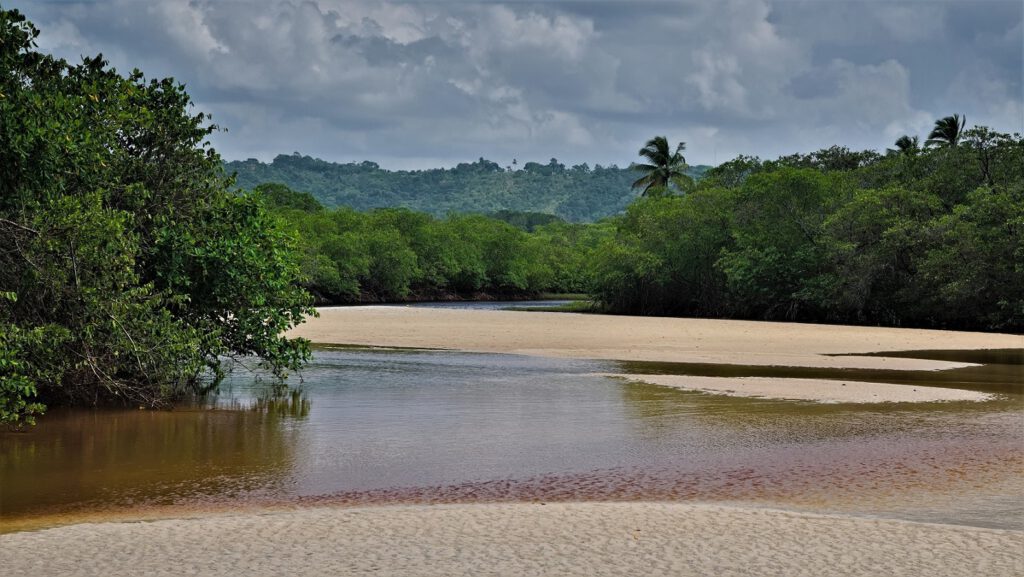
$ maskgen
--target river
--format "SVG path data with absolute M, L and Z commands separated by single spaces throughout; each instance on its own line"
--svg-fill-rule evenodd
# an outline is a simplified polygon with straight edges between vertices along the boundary
M 594 376 L 622 369 L 614 362 L 549 359 L 524 356 L 385 349 L 321 348 L 301 375 L 302 397 L 269 409 L 253 407 L 268 385 L 246 370 L 235 370 L 209 408 L 182 408 L 172 411 L 104 410 L 54 410 L 29 432 L 0 434 L 0 510 L 5 531 L 97 518 L 118 518 L 198 510 L 309 504 L 579 500 L 678 500 L 727 503 L 1017 529 L 1024 528 L 1024 437 L 1022 396 L 1011 392 L 990 402 L 868 405 L 819 404 L 717 396 Z

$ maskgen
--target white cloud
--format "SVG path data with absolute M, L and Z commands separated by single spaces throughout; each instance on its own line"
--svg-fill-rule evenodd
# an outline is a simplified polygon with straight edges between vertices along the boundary
M 884 4 L 876 7 L 872 14 L 893 40 L 904 43 L 921 42 L 940 35 L 945 25 L 946 12 L 941 2 L 925 6 L 918 2 L 912 3 Z
M 836 144 L 884 148 L 900 133 L 921 133 L 937 115 L 960 112 L 1008 131 L 1021 126 L 1021 9 L 1012 2 L 987 2 L 985 18 L 964 19 L 961 3 L 736 0 L 647 3 L 637 6 L 611 2 L 392 2 L 384 0 L 106 0 L 72 5 L 42 1 L 25 9 L 43 31 L 42 48 L 67 57 L 103 52 L 121 71 L 137 66 L 151 75 L 171 75 L 186 82 L 192 95 L 230 132 L 215 136 L 215 145 L 229 158 L 299 151 L 332 159 L 370 158 L 390 167 L 448 157 L 452 163 L 489 155 L 500 161 L 557 158 L 569 163 L 627 164 L 645 139 L 662 133 L 687 142 L 691 162 L 709 162 L 740 153 L 770 156 Z M 986 14 L 998 4 L 1001 15 Z
M 594 36 L 593 23 L 588 19 L 573 19 L 564 15 L 546 16 L 533 11 L 518 13 L 510 7 L 499 5 L 482 7 L 482 17 L 472 33 L 465 38 L 467 47 L 471 50 L 493 50 L 495 43 L 499 49 L 517 50 L 522 47 L 543 50 L 548 58 L 578 60 L 583 56 L 590 39 Z
M 209 9 L 199 4 L 185 0 L 158 2 L 147 5 L 153 17 L 162 24 L 167 33 L 178 45 L 181 49 L 192 54 L 202 60 L 210 60 L 224 55 L 229 50 L 213 36 L 205 20 L 205 13 Z

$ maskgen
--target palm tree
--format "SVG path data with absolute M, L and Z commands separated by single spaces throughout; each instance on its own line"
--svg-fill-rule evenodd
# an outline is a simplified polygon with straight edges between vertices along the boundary
M 919 140 L 917 136 L 903 135 L 895 141 L 896 149 L 888 149 L 889 154 L 894 154 L 915 155 L 919 150 Z
M 685 188 L 685 183 L 690 179 L 685 172 L 687 165 L 682 153 L 685 148 L 685 142 L 680 142 L 676 148 L 675 152 L 671 154 L 667 139 L 662 136 L 657 136 L 647 142 L 638 154 L 649 162 L 642 164 L 633 164 L 632 169 L 645 173 L 632 184 L 633 189 L 642 188 L 642 195 L 646 195 L 653 191 L 666 189 L 671 182 L 681 188 Z
M 953 147 L 957 146 L 964 130 L 966 119 L 966 115 L 962 118 L 957 114 L 937 120 L 934 127 L 925 143 L 927 146 L 948 147 Z

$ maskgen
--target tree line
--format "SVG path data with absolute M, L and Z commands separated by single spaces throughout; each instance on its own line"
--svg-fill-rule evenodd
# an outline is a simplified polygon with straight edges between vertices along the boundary
M 590 262 L 595 259 L 595 251 L 612 230 L 608 225 L 571 224 L 547 214 L 500 211 L 492 215 L 454 213 L 442 218 L 404 208 L 390 208 L 361 212 L 348 207 L 325 209 L 313 196 L 276 183 L 259 185 L 253 191 L 282 221 L 285 228 L 297 238 L 303 276 L 301 284 L 323 304 L 451 299 L 512 298 L 535 296 L 543 292 L 578 293 L 587 291 L 592 286 Z
M 923 148 L 916 137 L 904 136 L 886 154 L 835 147 L 768 161 L 742 156 L 710 170 L 684 194 L 649 194 L 631 204 L 623 215 L 611 219 L 616 233 L 595 254 L 592 293 L 605 310 L 620 313 L 826 322 L 1011 331 L 1024 331 L 1024 139 L 980 126 L 965 130 L 965 120 L 957 115 L 938 120 Z
M 742 156 L 709 170 L 696 180 L 687 175 L 682 142 L 674 151 L 664 137 L 653 137 L 639 153 L 645 162 L 633 167 L 642 174 L 631 183 L 641 194 L 622 213 L 591 224 L 567 223 L 550 215 L 504 211 L 492 215 L 452 214 L 441 218 L 399 207 L 362 212 L 349 208 L 325 209 L 308 194 L 295 193 L 281 184 L 265 184 L 255 190 L 287 223 L 301 245 L 304 286 L 324 302 L 343 302 L 534 294 L 549 292 L 591 293 L 596 311 L 619 314 L 708 317 L 1013 331 L 1024 330 L 1024 143 L 1020 137 L 983 127 L 965 128 L 965 120 L 957 115 L 939 120 L 923 148 L 914 137 L 902 136 L 886 154 L 835 147 L 768 160 Z
M 554 158 L 545 163 L 533 162 L 504 166 L 484 158 L 452 167 L 422 170 L 385 170 L 374 162 L 334 163 L 295 153 L 291 155 L 280 155 L 267 164 L 253 159 L 225 163 L 226 171 L 236 173 L 238 186 L 247 190 L 268 182 L 285 184 L 293 189 L 311 193 L 320 203 L 329 208 L 347 206 L 361 211 L 401 206 L 442 218 L 451 212 L 488 214 L 502 210 L 549 213 L 569 222 L 592 222 L 620 212 L 636 197 L 629 188 L 636 174 L 629 168 L 581 164 L 568 167 Z M 688 174 L 696 178 L 707 166 L 687 167 Z
M 642 194 L 620 214 L 593 224 L 570 224 L 549 215 L 503 211 L 490 216 L 454 213 L 441 218 L 399 207 L 362 212 L 349 208 L 325 209 L 313 197 L 279 184 L 257 186 L 256 191 L 299 239 L 304 286 L 325 303 L 536 295 L 541 292 L 590 293 L 596 311 L 626 314 L 688 316 L 1012 331 L 1024 330 L 1024 140 L 983 126 L 965 129 L 962 117 L 940 118 L 923 148 L 915 138 L 903 137 L 886 153 L 850 150 L 840 146 L 768 160 L 742 156 L 710 170 L 696 181 L 687 176 L 682 144 L 673 150 L 662 136 L 653 139 L 639 152 L 646 162 L 633 167 L 642 174 L 632 184 Z
M 307 342 L 283 338 L 282 333 L 313 312 L 308 294 L 298 285 L 300 271 L 292 241 L 254 196 L 238 195 L 206 139 L 215 128 L 206 115 L 190 113 L 191 102 L 182 85 L 170 79 L 146 79 L 140 71 L 118 74 L 99 56 L 73 64 L 36 51 L 37 29 L 16 10 L 0 10 L 0 423 L 28 423 L 49 404 L 164 406 L 176 399 L 214 389 L 223 375 L 223 361 L 230 356 L 254 355 L 279 376 L 299 366 L 309 356 Z

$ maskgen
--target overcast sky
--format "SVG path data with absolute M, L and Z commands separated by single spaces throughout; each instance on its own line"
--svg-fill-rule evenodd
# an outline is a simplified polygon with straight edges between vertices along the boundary
M 270 158 L 295 151 L 339 162 L 369 159 L 391 169 L 448 166 L 482 156 L 503 164 L 529 161 L 628 165 L 646 140 L 655 135 L 686 141 L 690 164 L 722 162 L 742 153 L 766 158 L 838 144 L 882 150 L 903 133 L 925 135 L 937 117 L 962 112 L 971 124 L 984 124 L 1006 132 L 1024 132 L 1024 1 L 771 1 L 767 0 L 498 2 L 390 2 L 374 0 L 95 0 L 13 0 L 4 5 L 21 9 L 41 30 L 40 49 L 71 59 L 102 52 L 122 73 L 137 66 L 150 76 L 172 76 L 185 83 L 197 106 L 229 131 L 215 135 L 213 143 L 225 159 Z

